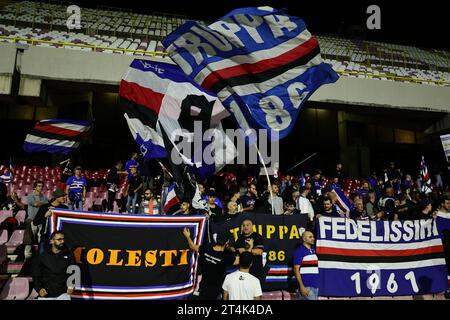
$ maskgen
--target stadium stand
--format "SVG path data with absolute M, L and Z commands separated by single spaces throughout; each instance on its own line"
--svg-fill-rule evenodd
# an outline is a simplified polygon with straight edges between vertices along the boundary
M 87 51 L 133 55 L 166 57 L 161 41 L 165 36 L 188 20 L 185 16 L 162 13 L 155 13 L 151 15 L 139 14 L 120 10 L 82 8 L 81 29 L 73 32 L 67 29 L 66 22 L 67 17 L 66 6 L 60 4 L 23 1 L 6 5 L 0 12 L 0 42 L 20 43 L 41 46 Z M 409 46 L 340 38 L 336 36 L 314 35 L 319 41 L 324 61 L 332 65 L 335 70 L 342 75 L 359 78 L 369 78 L 390 81 L 412 82 L 433 85 L 450 86 L 450 55 L 447 51 L 417 48 Z

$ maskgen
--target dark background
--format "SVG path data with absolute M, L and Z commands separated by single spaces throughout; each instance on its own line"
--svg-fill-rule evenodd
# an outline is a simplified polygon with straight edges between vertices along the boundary
M 448 11 L 445 5 L 445 1 L 409 1 L 401 0 L 397 1 L 377 0 L 346 1 L 314 0 L 193 0 L 149 1 L 130 0 L 126 1 L 108 0 L 81 0 L 73 2 L 85 7 L 109 6 L 129 8 L 138 13 L 166 12 L 186 15 L 189 19 L 198 19 L 212 22 L 234 9 L 252 6 L 271 6 L 277 9 L 287 8 L 288 13 L 304 19 L 307 27 L 314 34 L 339 34 L 345 36 L 355 35 L 355 32 L 367 40 L 397 43 L 433 48 L 444 49 L 450 48 L 450 44 L 445 35 L 448 31 Z M 369 5 L 378 5 L 381 10 L 381 30 L 367 30 L 366 21 L 369 16 L 366 12 Z M 362 30 L 354 31 L 362 26 Z

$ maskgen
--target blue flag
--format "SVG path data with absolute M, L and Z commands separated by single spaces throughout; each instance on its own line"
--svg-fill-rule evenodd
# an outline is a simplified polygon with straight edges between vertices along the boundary
M 216 94 L 223 104 L 233 115 L 239 126 L 247 132 L 248 129 L 268 129 L 267 136 L 274 140 L 287 136 L 295 124 L 301 106 L 321 85 L 337 81 L 338 76 L 331 66 L 322 61 L 318 41 L 310 35 L 302 19 L 287 15 L 284 10 L 275 10 L 269 7 L 236 9 L 210 25 L 204 26 L 192 21 L 186 23 L 166 37 L 162 42 L 171 58 L 197 83 Z

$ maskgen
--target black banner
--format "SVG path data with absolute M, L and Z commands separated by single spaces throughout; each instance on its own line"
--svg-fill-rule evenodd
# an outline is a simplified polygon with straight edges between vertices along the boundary
M 308 219 L 307 215 L 300 214 L 288 216 L 282 215 L 278 216 L 254 213 L 246 213 L 239 215 L 233 219 L 225 222 L 211 224 L 211 233 L 228 234 L 235 242 L 241 232 L 240 228 L 242 221 L 246 218 L 250 218 L 253 222 L 253 230 L 258 233 L 263 237 L 264 247 L 263 260 L 265 276 L 265 280 L 262 284 L 263 291 L 282 290 L 288 290 L 296 286 L 295 277 L 292 270 L 293 266 L 292 262 L 294 250 L 301 242 L 301 235 L 303 231 L 307 227 Z
M 136 215 L 102 214 L 98 213 L 70 211 L 54 209 L 50 222 L 51 231 L 62 230 L 65 234 L 66 244 L 74 253 L 77 263 L 80 268 L 81 284 L 71 297 L 87 299 L 176 299 L 192 294 L 194 286 L 194 277 L 197 267 L 197 254 L 192 254 L 182 233 L 184 227 L 190 228 L 195 244 L 201 244 L 207 219 L 203 216 L 175 217 Z

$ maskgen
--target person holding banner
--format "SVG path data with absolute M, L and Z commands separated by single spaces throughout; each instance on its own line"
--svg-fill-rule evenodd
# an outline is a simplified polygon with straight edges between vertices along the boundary
M 199 287 L 199 299 L 204 300 L 217 300 L 221 299 L 221 287 L 226 275 L 226 268 L 239 263 L 239 259 L 224 249 L 228 246 L 228 239 L 218 234 L 214 242 L 215 243 L 198 246 L 192 241 L 190 231 L 188 228 L 184 228 L 183 233 L 191 250 L 200 253 L 200 262 L 202 269 L 202 276 Z
M 315 241 L 313 233 L 309 231 L 305 231 L 302 235 L 303 243 L 297 247 L 294 253 L 294 273 L 298 283 L 300 298 L 302 300 L 317 300 L 318 296 L 319 280 L 318 258 L 317 258 L 314 245 Z

